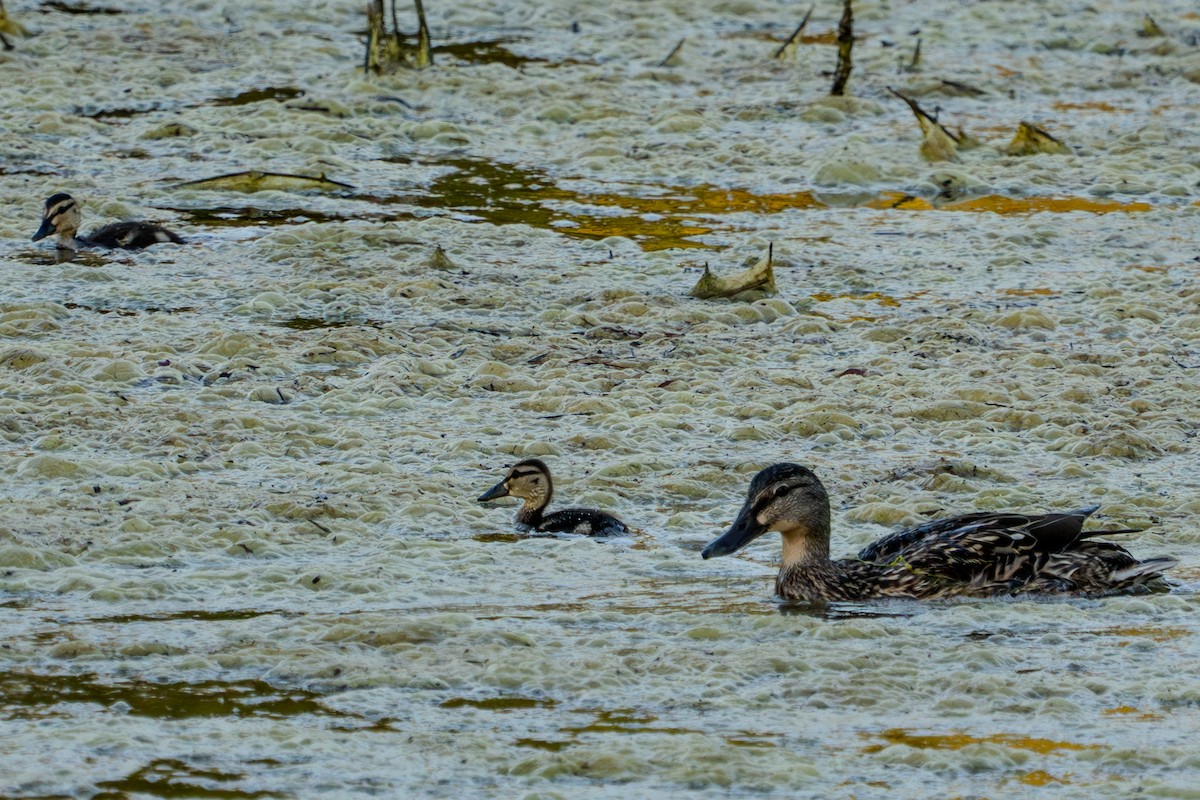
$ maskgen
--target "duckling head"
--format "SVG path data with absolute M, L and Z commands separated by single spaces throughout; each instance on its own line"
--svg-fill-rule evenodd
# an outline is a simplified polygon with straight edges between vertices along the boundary
M 57 193 L 48 198 L 44 205 L 42 224 L 32 238 L 35 242 L 53 234 L 57 234 L 60 246 L 70 247 L 73 243 L 81 223 L 80 203 L 67 193 Z
M 546 506 L 550 501 L 553 491 L 549 470 L 543 462 L 537 459 L 528 459 L 517 463 L 511 467 L 503 480 L 498 483 L 478 498 L 478 502 L 485 502 L 507 496 L 513 496 L 523 499 L 526 506 L 541 508 Z
M 772 530 L 781 532 L 784 540 L 784 564 L 827 559 L 829 552 L 830 512 L 828 496 L 823 484 L 811 470 L 798 464 L 779 463 L 760 471 L 751 482 L 746 501 L 728 531 L 709 544 L 702 552 L 702 558 L 707 559 L 734 553 L 765 533 Z

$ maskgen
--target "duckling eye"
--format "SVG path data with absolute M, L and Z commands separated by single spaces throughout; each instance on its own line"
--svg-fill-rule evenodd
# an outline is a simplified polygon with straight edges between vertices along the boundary
M 791 492 L 793 487 L 787 486 L 782 486 L 777 489 L 774 494 L 774 498 L 777 499 L 781 498 L 785 496 Z

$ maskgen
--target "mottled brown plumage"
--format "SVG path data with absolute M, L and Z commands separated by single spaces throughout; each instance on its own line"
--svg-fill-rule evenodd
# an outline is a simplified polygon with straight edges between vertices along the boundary
M 888 535 L 860 551 L 856 559 L 829 560 L 830 514 L 827 492 L 815 474 L 801 465 L 782 463 L 760 471 L 752 481 L 747 500 L 730 529 L 702 551 L 704 559 L 733 553 L 770 529 L 783 533 L 784 555 L 775 590 L 783 599 L 813 601 L 852 601 L 892 597 L 918 599 L 1055 594 L 1094 596 L 1164 591 L 1167 587 L 1162 573 L 1177 561 L 1162 556 L 1140 562 L 1118 544 L 1092 540 L 1094 536 L 1131 531 L 1082 531 L 1083 521 L 1099 507 L 1093 506 L 1070 512 L 1031 516 L 1008 513 L 976 513 L 936 520 Z
M 512 466 L 504 479 L 478 498 L 480 503 L 507 496 L 513 496 L 525 500 L 515 516 L 518 529 L 542 532 L 562 532 L 582 534 L 593 536 L 604 536 L 628 533 L 628 527 L 616 517 L 596 509 L 570 508 L 547 514 L 543 513 L 553 496 L 553 486 L 548 467 L 539 459 L 526 459 Z

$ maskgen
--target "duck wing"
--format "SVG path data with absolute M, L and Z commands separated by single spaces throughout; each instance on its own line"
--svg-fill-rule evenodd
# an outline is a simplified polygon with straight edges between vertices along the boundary
M 87 243 L 108 248 L 141 249 L 155 244 L 166 243 L 185 244 L 184 240 L 172 232 L 151 223 L 131 221 L 108 224 L 91 232 L 85 239 Z
M 546 515 L 535 529 L 544 532 L 553 532 L 572 533 L 593 536 L 606 536 L 626 534 L 630 531 L 627 526 L 614 516 L 595 509 L 579 508 L 568 508 Z
M 1033 516 L 1013 514 L 969 515 L 971 519 L 957 518 L 957 526 L 926 524 L 921 535 L 914 535 L 915 528 L 899 533 L 911 535 L 902 543 L 894 546 L 890 566 L 910 572 L 924 596 L 984 596 L 1029 594 L 1068 594 L 1097 595 L 1146 592 L 1164 588 L 1162 572 L 1175 564 L 1175 560 L 1163 557 L 1139 561 L 1120 545 L 1111 542 L 1093 541 L 1093 537 L 1131 531 L 1081 531 L 1084 520 L 1096 510 L 1095 506 L 1070 512 Z
M 956 534 L 983 531 L 1020 531 L 1027 534 L 1044 549 L 1050 551 L 1061 550 L 1082 537 L 1110 533 L 1121 533 L 1127 531 L 1101 531 L 1084 534 L 1081 529 L 1084 521 L 1100 507 L 1095 505 L 1068 512 L 1039 515 L 1028 515 L 999 512 L 979 512 L 934 520 L 884 536 L 858 552 L 857 559 L 861 561 L 886 564 L 905 557 L 910 550 L 927 548 L 930 543 L 954 538 Z

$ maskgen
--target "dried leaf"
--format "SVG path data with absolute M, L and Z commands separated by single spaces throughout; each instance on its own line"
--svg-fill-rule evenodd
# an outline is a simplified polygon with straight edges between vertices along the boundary
M 1020 156 L 1036 155 L 1040 153 L 1055 154 L 1065 154 L 1070 152 L 1069 148 L 1062 142 L 1043 130 L 1023 120 L 1019 125 L 1014 137 L 1005 150 L 1009 155 Z
M 776 291 L 773 270 L 773 245 L 768 249 L 768 254 L 751 267 L 736 275 L 726 278 L 719 277 L 712 273 L 706 263 L 704 273 L 689 293 L 693 297 L 704 299 L 723 297 L 732 297 L 746 291 L 755 290 L 774 295 Z
M 961 132 L 957 135 L 952 133 L 921 108 L 916 101 L 888 87 L 889 91 L 907 103 L 919 122 L 924 137 L 920 149 L 921 156 L 930 162 L 945 161 L 958 161 L 959 142 L 963 138 Z

